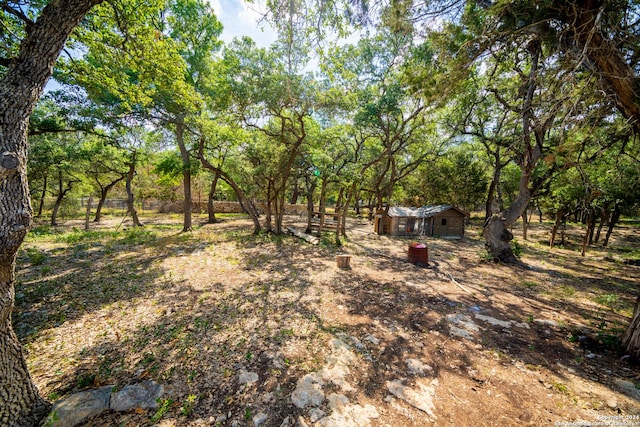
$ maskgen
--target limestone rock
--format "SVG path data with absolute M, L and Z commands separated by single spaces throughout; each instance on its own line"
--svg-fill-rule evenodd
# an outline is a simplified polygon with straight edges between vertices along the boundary
M 428 365 L 423 363 L 417 359 L 407 359 L 406 361 L 409 373 L 415 375 L 424 375 L 426 371 L 431 371 L 434 369 Z
M 366 427 L 371 425 L 370 419 L 379 418 L 379 414 L 374 406 L 367 404 L 363 406 L 358 404 L 351 404 L 346 396 L 334 393 L 328 396 L 328 408 L 332 411 L 330 415 L 319 420 L 315 425 L 321 427 Z
M 302 409 L 308 406 L 319 406 L 324 400 L 324 394 L 321 387 L 322 384 L 316 376 L 312 374 L 308 374 L 298 380 L 296 388 L 291 395 L 292 402 L 298 408 Z
M 97 389 L 79 392 L 72 395 L 58 402 L 54 405 L 48 418 L 46 424 L 52 427 L 73 427 L 83 422 L 90 417 L 96 416 L 109 409 L 109 403 L 111 395 L 112 386 L 106 386 Z
M 239 373 L 239 378 L 238 380 L 240 384 L 245 384 L 250 385 L 258 381 L 259 377 L 257 373 L 253 372 L 249 372 L 243 369 L 241 369 Z
M 404 385 L 401 381 L 397 380 L 387 382 L 387 387 L 390 393 L 414 407 L 424 412 L 436 421 L 436 417 L 434 413 L 435 407 L 433 401 L 435 394 L 435 390 L 439 383 L 437 379 L 433 379 L 428 385 L 425 379 L 419 379 L 416 383 L 416 387 L 414 388 Z
M 141 408 L 145 409 L 158 407 L 158 401 L 165 391 L 162 386 L 152 381 L 146 381 L 141 383 L 123 387 L 120 391 L 114 392 L 111 397 L 110 409 L 116 411 L 127 411 L 137 408 Z
M 614 383 L 620 391 L 629 397 L 640 401 L 640 390 L 636 387 L 634 383 L 630 381 L 620 379 L 616 379 Z
M 266 422 L 269 416 L 265 413 L 261 412 L 253 416 L 252 420 L 254 424 L 255 427 L 259 427 L 260 426 Z

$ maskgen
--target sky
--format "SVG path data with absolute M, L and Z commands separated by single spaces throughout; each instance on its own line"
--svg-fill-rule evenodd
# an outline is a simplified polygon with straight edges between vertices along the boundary
M 273 29 L 266 23 L 259 21 L 266 7 L 263 0 L 259 0 L 255 1 L 250 4 L 242 0 L 208 0 L 218 19 L 222 22 L 224 29 L 221 38 L 225 43 L 231 42 L 235 37 L 248 36 L 252 38 L 259 47 L 266 47 L 272 44 L 276 39 L 276 35 Z

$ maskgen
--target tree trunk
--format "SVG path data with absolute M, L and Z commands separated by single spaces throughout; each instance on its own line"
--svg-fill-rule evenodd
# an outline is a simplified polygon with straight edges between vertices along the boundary
M 271 180 L 269 179 L 267 187 L 267 200 L 265 218 L 265 223 L 264 227 L 266 232 L 271 233 L 272 231 L 272 202 L 273 184 Z
M 87 203 L 85 215 L 85 223 L 84 230 L 87 231 L 89 230 L 91 208 L 93 201 L 93 196 L 89 196 Z
M 208 212 L 208 223 L 213 224 L 218 222 L 215 216 L 214 203 L 215 197 L 215 193 L 220 176 L 219 172 L 216 171 L 212 180 L 209 193 L 208 194 L 207 210 Z
M 505 219 L 498 214 L 493 214 L 485 224 L 483 230 L 483 234 L 485 241 L 485 246 L 490 255 L 496 260 L 497 260 L 509 263 L 517 263 L 518 261 L 512 251 L 511 242 L 513 239 L 513 235 L 508 229 L 512 226 Z
M 308 178 L 306 179 L 307 205 L 307 225 L 304 233 L 310 234 L 312 231 L 312 217 L 314 208 L 313 197 L 317 183 L 315 179 L 311 180 Z
M 561 206 L 556 213 L 556 220 L 552 229 L 552 231 L 550 241 L 550 248 L 553 248 L 555 243 L 555 239 L 557 234 L 557 232 L 561 224 L 562 224 L 565 213 L 565 208 Z
M 539 205 L 537 205 L 538 213 L 539 223 L 542 224 L 543 222 L 543 213 Z
M 595 223 L 595 215 L 592 211 L 592 208 L 590 208 L 585 211 L 586 216 L 585 220 L 586 224 L 585 236 L 584 236 L 581 254 L 582 257 L 584 257 L 586 253 L 586 248 L 592 243 L 592 239 Z
M 600 213 L 598 225 L 597 229 L 595 233 L 594 241 L 596 244 L 599 243 L 601 233 L 605 223 L 609 219 L 610 215 L 610 212 L 608 207 L 606 203 L 602 208 Z
M 39 201 L 38 209 L 36 217 L 40 218 L 42 215 L 43 208 L 45 201 L 47 187 L 48 181 L 48 175 L 45 175 L 43 179 L 43 188 Z
M 48 409 L 48 405 L 41 397 L 32 381 L 19 343 L 12 329 L 11 318 L 15 297 L 14 284 L 15 256 L 31 224 L 32 212 L 26 175 L 27 157 L 27 136 L 28 120 L 52 73 L 54 64 L 70 33 L 94 4 L 98 4 L 101 0 L 60 0 L 49 2 L 35 22 L 26 28 L 26 36 L 21 42 L 18 57 L 10 62 L 0 82 L 0 162 L 0 426 L 30 426 L 37 425 Z
M 326 205 L 325 207 L 326 199 L 326 193 L 328 182 L 327 178 L 323 177 L 321 181 L 320 193 L 319 200 L 319 205 L 318 212 L 325 212 L 326 210 Z
M 275 201 L 276 203 L 276 217 L 275 222 L 276 226 L 275 231 L 276 234 L 282 234 L 283 230 L 283 222 L 285 211 L 285 200 L 286 200 L 285 196 L 284 187 L 281 187 L 278 196 Z
M 339 224 L 340 234 L 344 237 L 346 237 L 346 223 L 348 214 L 348 210 L 350 202 L 354 199 L 358 200 L 356 188 L 356 183 L 353 183 L 350 190 L 347 194 L 347 200 L 343 207 L 342 212 L 339 218 Z
M 184 139 L 184 133 L 185 127 L 184 120 L 184 116 L 179 116 L 176 121 L 176 137 L 181 155 L 182 161 L 183 186 L 184 198 L 183 211 L 184 209 L 183 226 L 183 232 L 192 231 L 192 206 L 191 183 L 191 163 L 190 154 L 186 147 Z
M 58 193 L 52 209 L 52 213 L 50 221 L 50 226 L 57 226 L 57 214 L 60 206 L 64 197 L 65 192 L 64 192 L 62 179 L 61 172 L 59 172 L 58 181 Z
M 638 360 L 640 360 L 640 297 L 639 295 L 636 301 L 633 315 L 630 323 L 622 338 L 622 346 L 626 353 Z
M 527 210 L 525 207 L 525 209 L 521 216 L 522 220 L 522 224 L 523 240 L 527 240 L 528 234 L 528 221 Z
M 56 198 L 52 212 L 51 221 L 51 226 L 57 226 L 57 214 L 66 194 L 72 190 L 73 183 L 78 181 L 72 180 L 68 181 L 66 187 L 63 187 L 62 173 L 60 172 L 58 180 L 58 194 Z
M 200 139 L 198 146 L 198 157 L 200 160 L 203 167 L 219 175 L 219 177 L 233 189 L 241 205 L 251 218 L 254 225 L 254 234 L 258 234 L 261 230 L 261 226 L 258 217 L 258 212 L 254 205 L 246 196 L 238 184 L 220 168 L 214 166 L 208 161 L 204 155 L 204 141 Z
M 499 185 L 502 166 L 503 166 L 500 160 L 500 147 L 498 146 L 493 152 L 489 150 L 488 145 L 486 145 L 488 154 L 493 155 L 495 163 L 493 176 L 487 194 L 487 199 L 485 205 L 485 222 L 495 213 L 499 212 L 502 203 L 499 200 Z
M 620 217 L 621 213 L 618 207 L 619 206 L 615 206 L 611 214 L 611 217 L 609 222 L 608 227 L 603 244 L 604 247 L 608 246 L 608 243 L 613 230 L 618 221 Z
M 297 201 L 300 195 L 300 189 L 298 179 L 296 179 L 293 184 L 293 188 L 291 196 L 289 203 L 293 205 L 297 204 Z
M 519 162 L 521 173 L 518 190 L 518 195 L 508 208 L 499 214 L 492 215 L 485 223 L 483 230 L 483 235 L 485 239 L 485 246 L 490 255 L 495 259 L 510 263 L 519 263 L 512 250 L 511 243 L 513 236 L 509 230 L 517 219 L 525 212 L 531 198 L 531 192 L 530 185 L 533 171 L 537 163 L 542 157 L 542 147 L 546 131 L 544 127 L 533 128 L 532 123 L 534 123 L 533 116 L 532 102 L 537 84 L 537 77 L 538 63 L 541 50 L 540 43 L 531 44 L 532 64 L 530 73 L 528 77 L 527 92 L 523 101 L 522 112 L 522 125 L 523 129 L 521 158 Z M 532 142 L 535 137 L 535 144 Z
M 96 209 L 96 213 L 93 221 L 98 223 L 101 219 L 101 212 L 106 199 L 109 192 L 116 184 L 125 179 L 126 175 L 124 173 L 122 176 L 105 186 L 101 188 L 100 198 Z
M 143 225 L 140 221 L 135 206 L 134 199 L 134 195 L 132 189 L 132 181 L 135 175 L 135 164 L 136 154 L 134 153 L 132 157 L 132 161 L 128 164 L 129 170 L 126 176 L 125 186 L 127 195 L 127 212 L 132 216 L 133 226 L 136 227 L 142 227 Z
M 619 110 L 636 132 L 640 132 L 640 105 L 637 94 L 640 93 L 640 85 L 632 67 L 625 60 L 625 56 L 615 44 L 615 40 L 602 34 L 600 17 L 602 2 L 598 0 L 587 0 L 576 7 L 573 3 L 568 7 L 566 21 L 576 32 L 575 37 L 584 47 L 583 51 L 590 60 L 590 66 L 594 68 L 603 89 L 608 94 Z

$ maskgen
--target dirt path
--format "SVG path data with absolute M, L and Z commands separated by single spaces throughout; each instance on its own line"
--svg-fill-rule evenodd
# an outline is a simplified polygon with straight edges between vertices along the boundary
M 143 230 L 112 234 L 96 232 L 94 238 L 43 236 L 29 239 L 21 253 L 18 269 L 16 328 L 27 348 L 32 375 L 45 396 L 55 399 L 83 388 L 111 384 L 120 387 L 150 378 L 165 386 L 166 398 L 158 411 L 104 415 L 86 425 L 357 426 L 538 426 L 579 421 L 594 422 L 614 417 L 640 426 L 640 368 L 615 352 L 615 335 L 626 326 L 640 280 L 637 267 L 621 263 L 625 248 L 640 241 L 636 228 L 620 228 L 609 250 L 593 250 L 584 258 L 570 247 L 550 251 L 543 243 L 549 236 L 545 226 L 533 226 L 521 258 L 532 268 L 524 269 L 483 261 L 478 228 L 470 227 L 464 240 L 426 239 L 431 259 L 429 268 L 416 267 L 406 261 L 407 240 L 377 236 L 366 221 L 353 222 L 348 242 L 340 249 L 326 244 L 310 245 L 292 237 L 252 236 L 246 220 L 229 220 L 220 224 L 200 226 L 191 234 L 180 234 L 172 221 L 157 221 Z M 337 268 L 335 255 L 351 254 L 351 270 Z

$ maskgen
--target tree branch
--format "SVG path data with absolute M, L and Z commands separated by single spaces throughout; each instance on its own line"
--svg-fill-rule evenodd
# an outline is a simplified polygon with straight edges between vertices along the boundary
M 21 10 L 13 8 L 7 3 L 3 1 L 4 2 L 0 2 L 0 8 L 11 15 L 12 15 L 24 22 L 28 27 L 33 25 L 34 23 L 31 19 L 26 16 Z

